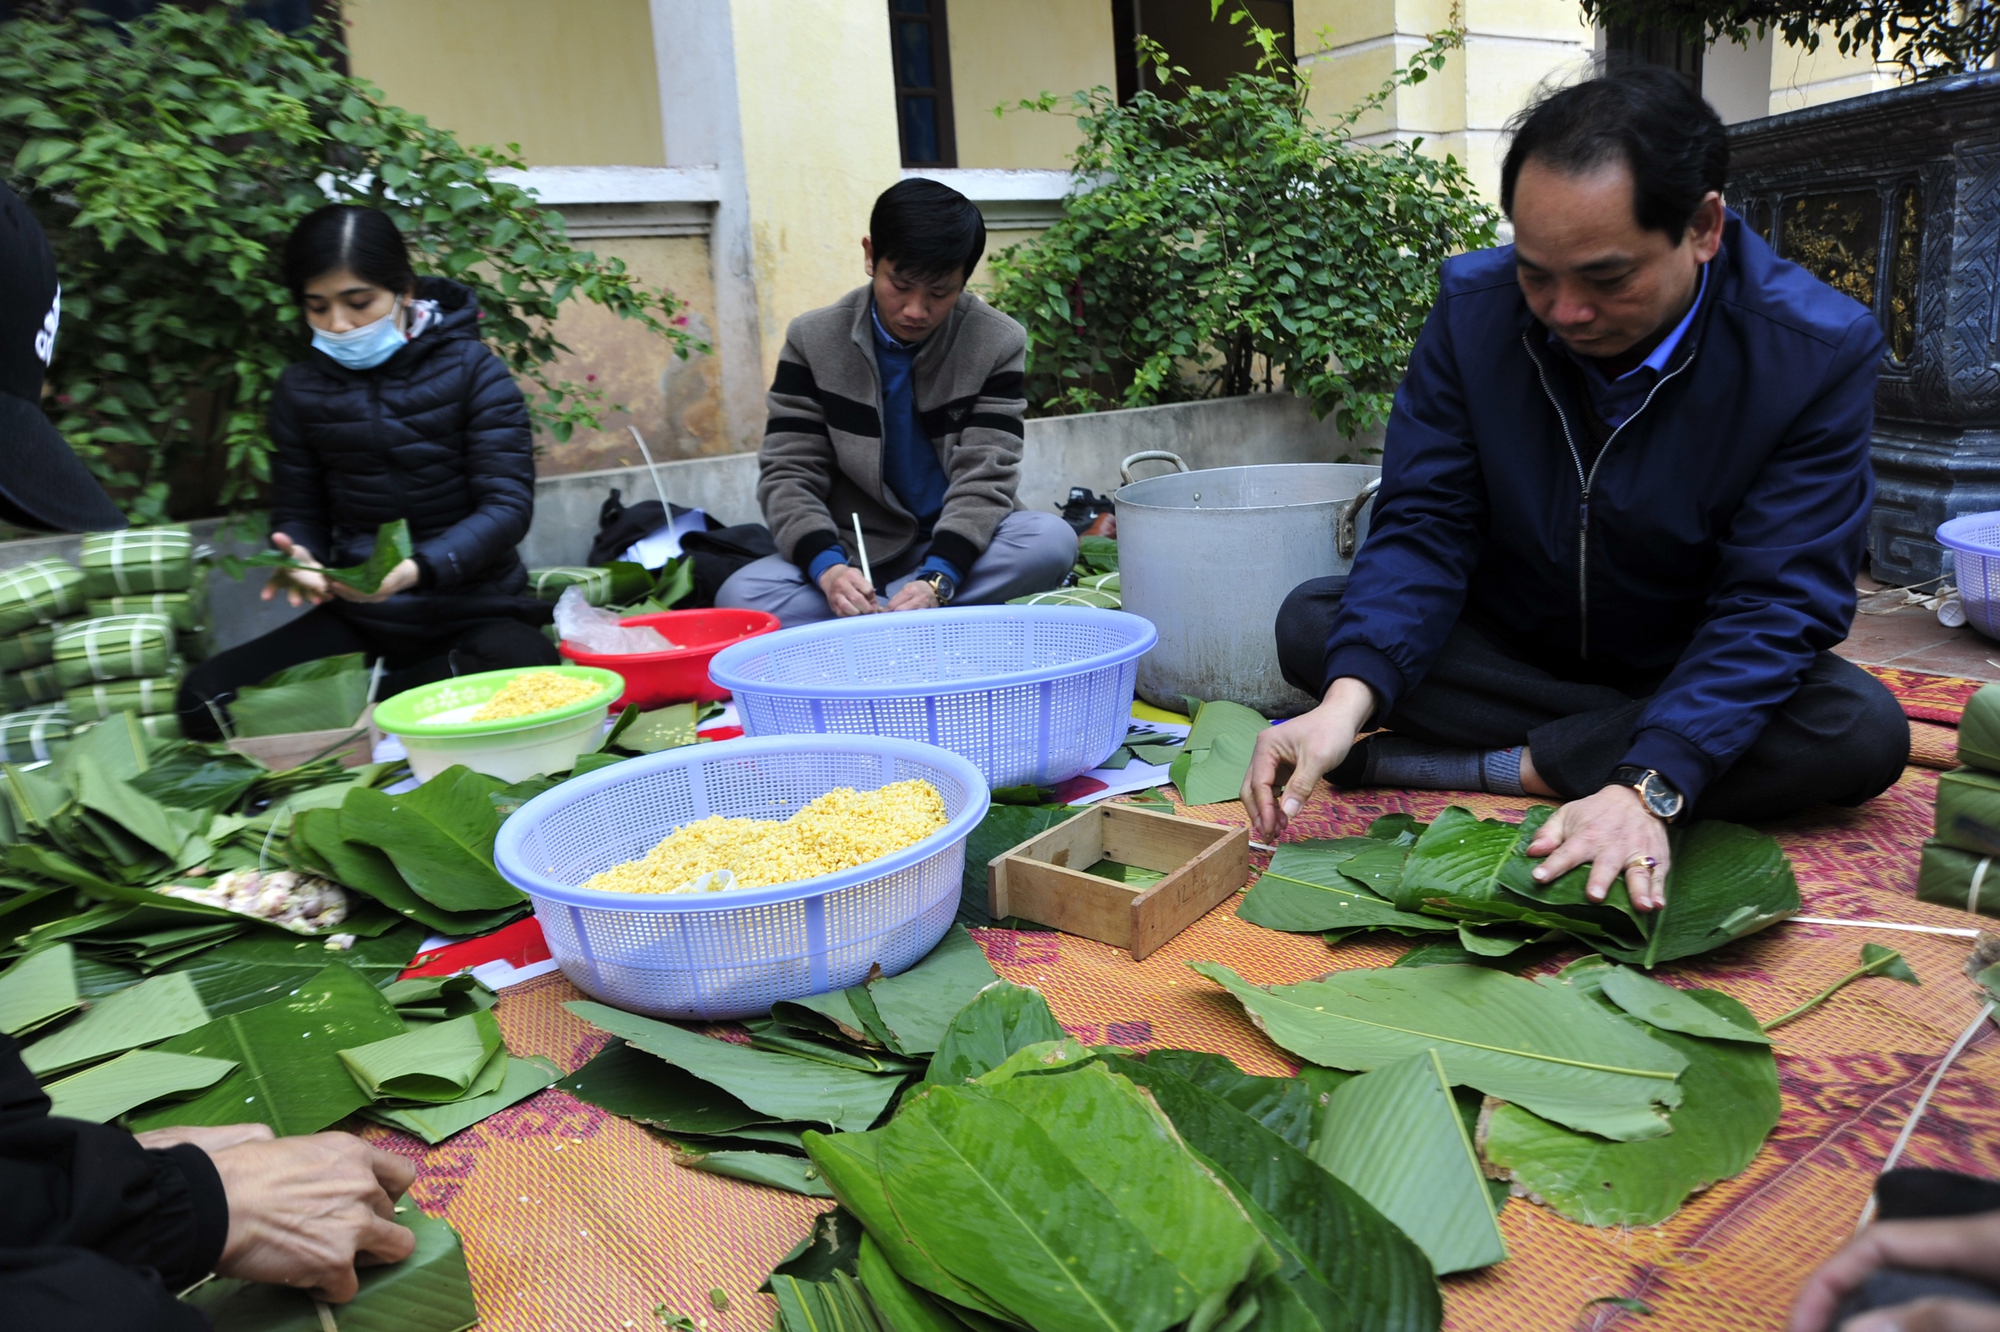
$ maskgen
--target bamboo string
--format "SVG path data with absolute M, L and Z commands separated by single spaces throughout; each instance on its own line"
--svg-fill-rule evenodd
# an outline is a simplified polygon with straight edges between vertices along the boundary
M 1957 1058 L 1995 1011 L 1995 1003 L 1989 1000 L 1950 1048 L 1934 1073 L 1884 1162 L 1882 1174 L 1894 1169 L 1910 1140 L 1935 1091 Z M 1877 1209 L 1877 1201 L 1872 1192 L 1857 1225 L 1857 1230 L 1865 1229 L 1873 1219 Z

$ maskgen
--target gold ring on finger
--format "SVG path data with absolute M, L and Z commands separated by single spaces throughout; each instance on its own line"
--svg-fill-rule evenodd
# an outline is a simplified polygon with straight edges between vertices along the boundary
M 1627 871 L 1635 869 L 1645 869 L 1650 875 L 1658 868 L 1658 860 L 1650 855 L 1634 856 L 1626 862 L 1625 867 Z

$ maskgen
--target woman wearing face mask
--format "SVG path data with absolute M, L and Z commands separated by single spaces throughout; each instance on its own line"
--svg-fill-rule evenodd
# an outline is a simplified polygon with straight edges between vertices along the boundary
M 559 655 L 537 626 L 550 622 L 550 607 L 525 595 L 526 572 L 515 551 L 532 517 L 534 464 L 526 404 L 501 360 L 480 340 L 478 301 L 465 285 L 413 273 L 403 238 L 386 215 L 372 209 L 334 204 L 310 214 L 297 225 L 284 248 L 284 274 L 311 334 L 312 352 L 281 375 L 270 407 L 272 545 L 308 566 L 344 567 L 366 562 L 381 523 L 407 519 L 414 551 L 368 596 L 306 569 L 280 571 L 263 591 L 315 609 L 267 635 L 218 655 L 190 672 L 178 697 L 182 729 L 190 739 L 218 739 L 221 712 L 238 688 L 303 662 L 360 651 L 385 664 L 379 698 L 434 680 L 491 669 L 559 663 Z

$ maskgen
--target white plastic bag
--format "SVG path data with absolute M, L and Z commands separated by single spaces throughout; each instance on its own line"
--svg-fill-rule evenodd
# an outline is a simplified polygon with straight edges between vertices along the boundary
M 651 626 L 622 627 L 619 615 L 588 604 L 578 586 L 572 585 L 563 591 L 554 608 L 554 622 L 562 639 L 575 648 L 593 655 L 616 655 L 674 650 L 677 646 Z

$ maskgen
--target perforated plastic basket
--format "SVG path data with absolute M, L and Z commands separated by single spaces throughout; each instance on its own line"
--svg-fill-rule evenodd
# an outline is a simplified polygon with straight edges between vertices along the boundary
M 1967 620 L 1973 627 L 1990 638 L 2000 639 L 2000 511 L 1961 515 L 1944 523 L 1936 531 L 1936 540 L 1955 553 L 1956 581 Z
M 717 1020 L 765 1013 L 773 1002 L 841 989 L 864 980 L 874 965 L 894 975 L 926 956 L 948 930 L 958 905 L 966 838 L 988 809 L 988 785 L 965 759 L 921 743 L 872 737 L 809 736 L 735 740 L 691 746 L 619 763 L 561 784 L 528 802 L 502 825 L 494 852 L 498 870 L 531 898 L 552 954 L 572 983 L 608 1004 L 657 1017 Z M 711 815 L 783 819 L 823 792 L 843 786 L 863 790 L 914 777 L 929 780 L 944 798 L 947 827 L 908 848 L 851 870 L 791 884 L 717 894 L 640 895 L 590 890 L 577 886 L 603 869 L 645 856 L 674 827 Z
M 711 677 L 734 695 L 741 724 L 749 735 L 834 733 L 879 735 L 926 741 L 971 759 L 994 787 L 1058 783 L 1094 767 L 1113 752 L 1128 731 L 1137 660 L 1153 647 L 1158 635 L 1150 621 L 1124 612 L 1082 607 L 1008 605 L 866 615 L 782 631 L 728 647 L 711 663 Z

